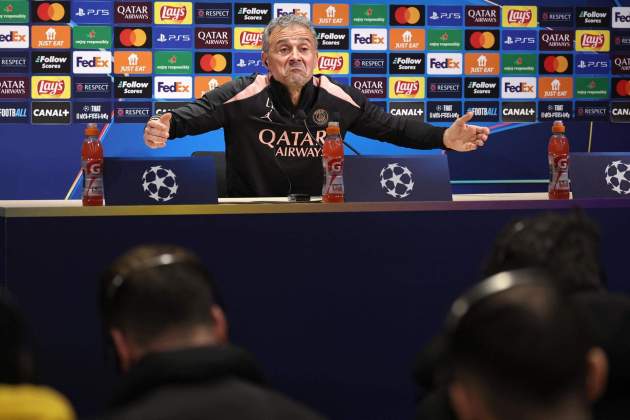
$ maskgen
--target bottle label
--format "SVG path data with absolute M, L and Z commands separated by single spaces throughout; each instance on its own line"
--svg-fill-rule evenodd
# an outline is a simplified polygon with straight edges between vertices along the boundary
M 343 174 L 343 164 L 344 160 L 343 157 L 328 158 L 324 156 L 323 161 L 325 176 L 325 180 L 323 188 L 322 195 L 331 194 L 340 195 L 344 195 Z
M 103 191 L 102 164 L 100 160 L 86 160 L 82 161 L 83 183 L 83 197 L 103 197 Z
M 570 183 L 568 169 L 569 164 L 567 155 L 555 155 L 549 154 L 550 180 L 549 191 L 570 191 Z

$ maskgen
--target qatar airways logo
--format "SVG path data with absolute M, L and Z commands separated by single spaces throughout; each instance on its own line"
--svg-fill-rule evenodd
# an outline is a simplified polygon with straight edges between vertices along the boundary
M 338 71 L 342 69 L 343 65 L 343 57 L 340 56 L 336 57 L 320 56 L 318 60 L 318 68 L 323 71 Z
M 394 93 L 397 95 L 403 95 L 414 96 L 420 91 L 420 86 L 418 81 L 409 81 L 397 80 L 394 85 Z
M 253 46 L 257 47 L 262 46 L 262 40 L 263 36 L 262 32 L 257 32 L 243 31 L 240 35 L 240 41 L 241 45 L 246 46 Z
M 57 81 L 49 80 L 40 80 L 37 84 L 37 91 L 38 95 L 43 95 L 56 96 L 60 95 L 64 92 L 65 88 L 65 82 L 62 80 L 55 80 Z
M 167 21 L 182 22 L 184 21 L 187 15 L 187 11 L 185 6 L 177 7 L 165 5 L 160 8 L 160 19 Z
M 532 19 L 532 10 L 509 10 L 507 14 L 507 20 L 509 24 L 516 24 L 525 25 L 530 23 Z
M 580 39 L 580 43 L 582 48 L 588 48 L 597 49 L 601 48 L 604 44 L 605 40 L 605 36 L 602 34 L 595 35 L 593 34 L 582 34 Z

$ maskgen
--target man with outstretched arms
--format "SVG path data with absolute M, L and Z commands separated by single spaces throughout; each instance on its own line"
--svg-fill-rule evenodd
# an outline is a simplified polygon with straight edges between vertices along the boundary
M 224 128 L 225 138 L 227 191 L 229 196 L 283 196 L 294 193 L 320 195 L 322 186 L 321 147 L 328 121 L 339 120 L 342 136 L 348 131 L 363 136 L 410 148 L 421 149 L 441 148 L 459 151 L 471 151 L 483 146 L 489 135 L 489 128 L 465 124 L 474 116 L 471 112 L 459 118 L 447 129 L 426 124 L 419 119 L 392 116 L 371 102 L 357 89 L 338 84 L 324 75 L 312 75 L 318 61 L 317 38 L 311 22 L 302 16 L 284 15 L 271 21 L 264 31 L 262 60 L 268 71 L 267 75 L 254 75 L 238 78 L 209 92 L 195 102 L 149 120 L 144 131 L 144 143 L 151 148 L 165 147 L 167 140 Z

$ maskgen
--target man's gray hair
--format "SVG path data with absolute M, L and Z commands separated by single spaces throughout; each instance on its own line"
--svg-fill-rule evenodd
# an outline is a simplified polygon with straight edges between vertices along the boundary
M 262 50 L 265 52 L 269 52 L 269 38 L 272 32 L 277 28 L 285 28 L 294 25 L 302 26 L 310 30 L 313 36 L 316 49 L 318 45 L 317 35 L 314 27 L 310 20 L 303 16 L 292 14 L 286 14 L 273 19 L 266 27 L 263 33 L 263 43 Z

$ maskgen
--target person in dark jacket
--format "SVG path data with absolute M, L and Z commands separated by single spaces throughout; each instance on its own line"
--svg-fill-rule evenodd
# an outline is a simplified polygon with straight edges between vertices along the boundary
M 254 420 L 264 419 L 293 420 L 317 420 L 322 418 L 302 405 L 266 387 L 260 370 L 247 352 L 228 344 L 227 321 L 211 276 L 193 254 L 179 247 L 162 245 L 147 245 L 134 248 L 118 258 L 104 274 L 101 285 L 102 307 L 104 325 L 111 338 L 123 377 L 120 385 L 115 391 L 106 419 L 162 419 L 195 420 L 199 419 Z
M 325 75 L 312 75 L 318 64 L 317 37 L 311 22 L 303 16 L 285 15 L 271 21 L 262 34 L 262 61 L 268 70 L 268 74 L 238 78 L 209 92 L 195 102 L 149 120 L 144 131 L 144 143 L 151 148 L 165 147 L 167 140 L 223 128 L 225 137 L 227 193 L 231 196 L 285 196 L 292 193 L 321 195 L 322 181 L 321 147 L 328 121 L 337 121 L 343 137 L 348 130 L 359 135 L 392 143 L 400 146 L 418 149 L 444 148 L 460 151 L 471 151 L 483 146 L 489 135 L 489 128 L 465 124 L 473 118 L 472 111 L 459 118 L 447 129 L 426 124 L 421 119 L 393 116 L 371 102 L 356 88 L 338 84 Z M 419 83 L 410 82 L 404 89 L 417 92 L 421 87 Z

